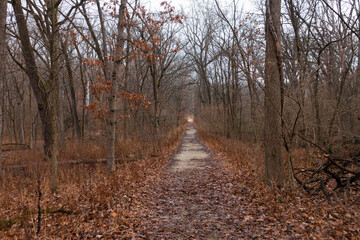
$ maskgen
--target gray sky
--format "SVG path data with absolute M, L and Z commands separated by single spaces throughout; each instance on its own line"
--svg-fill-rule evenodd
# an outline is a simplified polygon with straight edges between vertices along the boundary
M 169 0 L 166 2 L 171 2 L 171 4 L 176 7 L 175 8 L 176 10 L 180 10 L 182 6 L 186 14 L 187 10 L 191 7 L 191 4 L 197 1 L 203 1 L 201 0 Z M 165 0 L 142 0 L 142 3 L 150 7 L 151 10 L 159 9 L 160 5 L 160 3 L 164 1 Z M 245 12 L 250 11 L 254 11 L 254 5 L 253 5 L 251 0 L 238 0 L 239 6 L 239 7 L 243 6 Z M 232 2 L 232 0 L 218 0 L 221 5 L 225 5 L 233 3 Z

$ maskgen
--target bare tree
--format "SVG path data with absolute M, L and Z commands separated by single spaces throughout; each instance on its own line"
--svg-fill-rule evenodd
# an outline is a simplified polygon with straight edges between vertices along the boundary
M 216 19 L 211 14 L 210 9 L 201 10 L 193 8 L 192 16 L 188 16 L 188 17 L 185 23 L 185 35 L 187 39 L 187 45 L 184 50 L 194 64 L 193 69 L 197 74 L 198 79 L 199 95 L 201 104 L 211 104 L 211 84 L 208 77 L 209 71 L 209 65 L 215 60 L 215 56 L 212 53 L 211 48 L 214 43 L 215 34 L 215 30 L 217 27 Z M 203 6 L 198 6 L 199 8 Z
M 73 122 L 76 138 L 79 139 L 81 138 L 81 131 L 78 113 L 77 108 L 75 91 L 74 82 L 75 82 L 74 77 L 73 70 L 71 64 L 70 58 L 68 52 L 68 42 L 67 44 L 68 39 L 62 40 L 64 39 L 60 39 L 61 43 L 62 52 L 64 57 L 68 80 L 68 84 L 70 95 L 71 110 Z
M 111 92 L 109 98 L 109 110 L 110 114 L 109 118 L 108 139 L 108 157 L 107 168 L 109 172 L 115 171 L 115 149 L 116 135 L 117 113 L 117 109 L 116 105 L 118 89 L 119 84 L 118 79 L 119 74 L 121 70 L 121 66 L 123 61 L 123 56 L 125 40 L 125 32 L 126 22 L 125 17 L 127 0 L 121 0 L 121 4 L 119 10 L 119 18 L 117 26 L 117 33 L 115 57 L 116 57 L 114 64 L 113 70 L 111 76 L 111 81 L 112 85 Z
M 80 30 L 80 28 L 76 26 L 74 22 L 72 23 L 80 35 L 85 39 L 87 44 L 94 50 L 101 65 L 103 76 L 110 86 L 110 90 L 107 95 L 107 109 L 109 113 L 107 129 L 108 144 L 107 159 L 107 169 L 110 174 L 116 170 L 115 160 L 115 153 L 116 131 L 117 119 L 118 115 L 117 102 L 119 86 L 119 79 L 124 58 L 124 47 L 126 39 L 125 37 L 126 21 L 125 15 L 127 11 L 126 9 L 127 1 L 125 0 L 121 0 L 119 11 L 117 18 L 116 34 L 112 34 L 116 36 L 115 43 L 115 48 L 111 58 L 109 54 L 110 52 L 108 42 L 110 41 L 105 26 L 105 22 L 106 20 L 99 0 L 96 1 L 96 3 L 100 24 L 100 34 L 97 33 L 92 24 L 88 15 L 85 4 L 83 4 L 81 12 L 85 20 L 87 26 L 90 33 L 91 39 L 86 39 L 84 32 Z
M 58 7 L 61 1 L 50 0 L 46 2 L 47 9 L 46 14 L 44 17 L 47 28 L 43 29 L 48 38 L 48 48 L 50 60 L 50 70 L 48 78 L 45 82 L 41 79 L 35 58 L 34 50 L 31 44 L 29 32 L 20 0 L 12 0 L 11 3 L 15 13 L 20 41 L 25 62 L 25 66 L 24 69 L 28 77 L 38 104 L 38 108 L 43 128 L 43 132 L 45 143 L 44 148 L 46 156 L 50 159 L 51 177 L 50 185 L 52 191 L 56 191 L 58 183 L 57 182 L 57 131 L 56 127 L 57 115 L 57 79 L 59 51 L 58 32 L 59 27 L 57 17 Z
M 182 24 L 183 15 L 173 13 L 173 8 L 165 2 L 163 6 L 164 10 L 159 13 L 161 14 L 154 14 L 144 11 L 140 8 L 137 16 L 139 19 L 138 30 L 140 33 L 140 38 L 135 40 L 135 45 L 140 52 L 141 50 L 141 55 L 145 58 L 148 64 L 152 84 L 153 96 L 153 103 L 154 108 L 153 120 L 155 133 L 158 137 L 160 126 L 160 95 L 161 95 L 160 91 L 165 75 L 168 73 L 174 62 L 180 49 L 178 40 L 176 39 L 176 35 L 179 30 L 176 24 Z
M 282 123 L 281 125 L 283 109 L 283 72 L 281 50 L 280 20 L 281 10 L 281 0 L 266 0 L 266 22 L 265 26 L 266 30 L 266 47 L 265 70 L 265 137 L 264 141 L 265 147 L 265 159 L 266 181 L 277 186 L 283 186 L 285 179 L 285 173 L 282 156 Z
M 7 5 L 7 1 L 0 1 L 0 55 L 2 60 L 0 62 L 0 181 L 2 177 L 2 133 L 3 125 L 2 127 L 3 111 L 3 84 L 6 78 L 5 69 L 6 71 L 6 63 L 5 59 L 6 53 L 6 21 Z

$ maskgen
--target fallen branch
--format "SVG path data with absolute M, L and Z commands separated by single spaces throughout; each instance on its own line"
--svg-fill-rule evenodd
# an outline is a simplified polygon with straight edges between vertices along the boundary
M 59 165 L 68 164 L 75 164 L 73 165 L 82 164 L 103 164 L 107 162 L 107 159 L 97 159 L 83 160 L 79 159 L 81 160 L 67 160 L 59 161 L 58 163 Z M 143 158 L 143 156 L 139 157 L 129 158 L 116 158 L 115 161 L 116 163 L 133 162 Z M 30 164 L 25 164 L 27 165 L 12 165 L 4 166 L 4 169 L 17 169 L 24 170 L 32 166 L 34 166 Z M 151 156 L 151 157 L 155 157 L 158 155 L 153 155 L 155 156 Z
M 323 153 L 322 163 L 317 169 L 301 168 L 293 169 L 294 177 L 295 179 L 308 193 L 313 194 L 317 193 L 321 191 L 324 195 L 330 204 L 332 202 L 327 186 L 329 182 L 333 179 L 336 183 L 336 187 L 332 189 L 333 191 L 341 189 L 349 188 L 349 184 L 353 184 L 360 179 L 360 159 L 357 157 L 355 157 L 348 159 L 333 155 L 332 153 L 313 141 L 298 133 L 297 134 L 300 138 L 309 143 L 318 149 Z M 301 174 L 302 178 L 299 177 Z
M 38 214 L 38 210 L 36 209 L 33 210 L 29 210 L 25 211 L 21 214 L 9 219 L 6 219 L 0 220 L 0 231 L 5 230 L 11 228 L 11 226 L 19 222 L 25 218 L 26 217 L 34 214 Z M 44 214 L 55 214 L 59 213 L 64 214 L 72 214 L 72 211 L 61 208 L 57 209 L 41 209 L 41 213 Z

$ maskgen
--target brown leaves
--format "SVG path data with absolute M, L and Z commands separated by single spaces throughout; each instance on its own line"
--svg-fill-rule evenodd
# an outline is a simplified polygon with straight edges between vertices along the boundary
M 162 171 L 170 157 L 169 153 L 175 145 L 179 135 L 178 130 L 170 134 L 168 138 L 160 141 L 163 145 L 154 153 L 154 143 L 145 141 L 146 140 L 123 142 L 122 139 L 117 147 L 117 157 L 123 159 L 113 177 L 107 176 L 105 166 L 100 164 L 82 164 L 70 165 L 62 158 L 67 157 L 91 160 L 94 155 L 86 156 L 90 150 L 103 151 L 102 143 L 94 143 L 88 146 L 77 144 L 69 144 L 69 149 L 61 154 L 59 164 L 59 175 L 60 189 L 58 194 L 52 195 L 47 187 L 48 176 L 46 171 L 41 172 L 43 198 L 41 206 L 44 211 L 42 218 L 42 230 L 40 235 L 35 235 L 37 221 L 36 214 L 36 167 L 23 170 L 21 174 L 12 175 L 8 174 L 4 175 L 6 182 L 1 182 L 0 197 L 0 220 L 14 218 L 27 211 L 33 213 L 18 221 L 5 231 L 0 231 L 0 239 L 24 239 L 28 238 L 51 239 L 80 239 L 122 239 L 143 238 L 134 230 L 141 220 L 142 207 L 137 200 L 142 197 L 139 189 L 150 187 Z M 39 164 L 40 170 L 45 169 L 46 163 L 41 160 L 41 156 L 37 155 L 30 159 L 33 164 Z M 58 209 L 62 207 L 72 213 L 51 213 L 48 209 Z M 27 163 L 32 153 L 25 152 L 27 156 L 19 164 Z M 148 157 L 156 153 L 162 155 L 157 157 Z M 79 151 L 84 153 L 78 156 Z M 10 164 L 6 163 L 5 168 Z
M 108 120 L 109 115 L 109 111 L 108 107 L 106 103 L 101 103 L 100 100 L 102 94 L 108 94 L 111 92 L 112 86 L 111 82 L 104 80 L 101 73 L 99 73 L 100 75 L 98 78 L 98 83 L 92 84 L 91 87 L 92 93 L 95 97 L 96 101 L 95 101 L 84 107 L 85 109 L 89 111 L 93 114 L 95 119 L 101 119 Z M 146 111 L 151 104 L 151 102 L 146 100 L 146 96 L 141 94 L 128 92 L 127 91 L 117 92 L 117 96 L 121 99 L 122 103 L 128 103 L 128 108 L 132 110 L 138 109 L 140 107 L 144 107 Z M 130 118 L 130 115 L 118 115 L 116 116 L 120 119 L 126 118 Z
M 174 7 L 165 1 L 160 4 L 165 9 L 158 14 L 154 14 L 149 12 L 142 6 L 138 5 L 135 9 L 135 14 L 139 20 L 138 26 L 141 30 L 142 38 L 137 39 L 133 39 L 132 43 L 134 48 L 141 51 L 134 50 L 132 54 L 140 55 L 148 60 L 151 64 L 157 64 L 158 62 L 163 60 L 165 55 L 169 52 L 176 53 L 180 50 L 179 44 L 173 39 L 164 39 L 161 33 L 163 26 L 169 22 L 174 23 L 181 24 L 185 16 L 181 14 L 176 14 Z M 175 42 L 175 46 L 169 49 L 169 42 Z
M 264 185 L 253 161 L 261 156 L 261 149 L 247 145 L 237 145 L 222 139 L 207 141 L 218 148 L 226 145 L 228 151 L 233 151 L 231 157 L 225 152 L 214 154 L 213 159 L 201 160 L 204 169 L 187 170 L 182 172 L 170 172 L 166 170 L 171 156 L 170 151 L 163 151 L 160 157 L 146 158 L 142 160 L 122 163 L 113 177 L 107 177 L 104 166 L 80 166 L 61 172 L 61 192 L 57 195 L 52 195 L 44 188 L 43 208 L 47 209 L 64 207 L 72 211 L 72 214 L 46 213 L 43 220 L 44 227 L 39 238 L 54 238 L 59 237 L 72 239 L 76 238 L 131 239 L 356 239 L 360 233 L 359 224 L 360 216 L 359 205 L 338 202 L 333 205 L 327 204 L 326 200 L 320 197 L 310 197 L 299 189 L 292 191 L 282 191 L 271 189 Z M 35 209 L 36 188 L 34 184 L 29 187 L 14 186 L 12 191 L 0 192 L 0 219 L 6 219 L 13 217 L 24 210 L 24 205 L 28 209 Z M 8 231 L 0 233 L 0 238 L 25 238 L 27 233 L 31 237 L 34 233 L 32 226 L 36 225 L 36 218 L 30 216 L 22 222 L 15 223 Z M 118 150 L 124 153 L 127 149 L 119 149 L 126 145 L 122 143 Z M 136 143 L 129 143 L 128 148 L 135 147 Z M 14 177 L 9 185 L 16 182 Z M 33 182 L 30 177 L 26 183 Z M 173 135 L 174 140 L 178 134 Z
M 357 223 L 360 219 L 360 209 L 358 204 L 352 204 L 353 201 L 346 201 L 339 196 L 337 202 L 330 206 L 322 196 L 310 196 L 298 186 L 292 190 L 285 190 L 281 191 L 272 189 L 263 184 L 261 176 L 263 171 L 262 167 L 263 157 L 263 151 L 252 144 L 246 144 L 238 141 L 215 138 L 201 133 L 212 148 L 222 152 L 219 157 L 226 166 L 229 175 L 233 176 L 231 181 L 234 186 L 234 193 L 242 198 L 240 203 L 243 207 L 242 211 L 245 215 L 242 218 L 242 224 L 244 229 L 255 227 L 252 237 L 256 236 L 262 239 L 273 238 L 290 239 L 288 238 L 315 239 L 353 239 L 360 235 L 360 229 Z

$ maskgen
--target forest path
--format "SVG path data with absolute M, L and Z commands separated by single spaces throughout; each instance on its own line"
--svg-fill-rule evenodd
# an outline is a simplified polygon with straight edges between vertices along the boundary
M 215 152 L 211 153 L 197 138 L 196 130 L 192 122 L 190 121 L 177 152 L 172 158 L 168 166 L 159 172 L 156 178 L 139 190 L 133 209 L 140 206 L 131 227 L 132 237 L 127 239 L 231 239 L 306 239 L 310 238 L 319 239 L 345 239 L 343 238 L 354 239 L 359 236 L 356 223 L 359 219 L 356 208 L 340 213 L 344 208 L 342 203 L 334 211 L 334 206 L 327 204 L 325 199 L 310 200 L 305 196 L 289 195 L 277 193 L 272 194 L 256 185 L 256 178 L 246 166 L 240 166 L 238 171 L 229 165 L 225 155 Z M 350 218 L 354 214 L 353 221 L 344 222 L 343 216 Z M 341 217 L 335 219 L 331 214 Z M 337 228 L 344 229 L 337 232 Z
M 174 161 L 170 169 L 172 171 L 182 171 L 196 169 L 200 170 L 210 166 L 206 160 L 210 158 L 210 154 L 204 145 L 200 143 L 196 136 L 197 132 L 193 123 L 193 118 L 188 119 L 189 124 L 187 127 L 186 132 L 183 138 L 177 154 L 173 157 Z
M 214 158 L 212 153 L 198 140 L 195 127 L 191 120 L 190 120 L 178 151 L 174 156 L 169 166 L 157 183 L 147 189 L 143 199 L 146 211 L 143 215 L 141 222 L 136 231 L 141 238 L 152 239 L 238 239 L 257 236 L 261 236 L 261 232 L 257 234 L 253 231 L 254 225 L 248 226 L 245 231 L 243 221 L 248 221 L 247 211 L 244 206 L 242 193 L 246 193 L 250 190 L 243 186 L 239 190 L 232 182 L 221 163 Z

